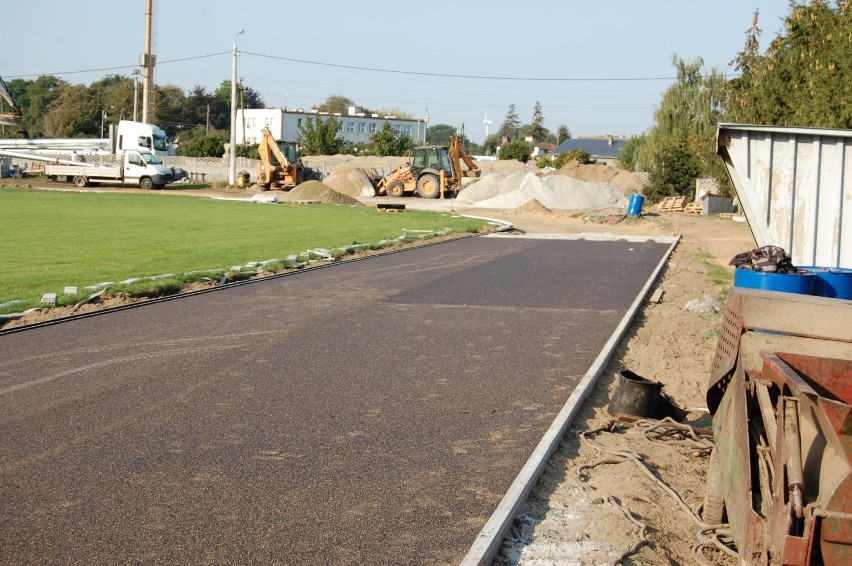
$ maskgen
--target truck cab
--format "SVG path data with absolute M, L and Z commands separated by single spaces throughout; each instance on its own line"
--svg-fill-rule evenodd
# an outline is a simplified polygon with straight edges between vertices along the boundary
M 164 165 L 155 155 L 150 152 L 141 150 L 139 151 L 129 151 L 125 153 L 123 177 L 126 182 L 138 183 L 143 188 L 161 188 L 173 180 L 173 174 L 172 170 Z

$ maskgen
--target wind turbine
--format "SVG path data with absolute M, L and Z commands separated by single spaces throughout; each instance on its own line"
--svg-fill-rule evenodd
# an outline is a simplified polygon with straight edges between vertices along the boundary
M 483 121 L 485 136 L 485 138 L 488 138 L 489 132 L 489 127 L 492 122 L 490 119 L 489 121 L 487 117 L 487 113 L 486 111 L 485 116 Z

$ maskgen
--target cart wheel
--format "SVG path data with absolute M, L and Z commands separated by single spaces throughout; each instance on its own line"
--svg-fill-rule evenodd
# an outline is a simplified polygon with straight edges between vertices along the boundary
M 711 453 L 708 469 L 707 482 L 707 492 L 704 499 L 702 517 L 705 522 L 712 525 L 723 523 L 725 510 L 724 496 L 722 492 L 721 477 L 721 469 L 715 449 Z
M 88 180 L 85 176 L 81 175 L 79 175 L 74 177 L 73 181 L 75 185 L 76 186 L 82 188 L 88 186 Z

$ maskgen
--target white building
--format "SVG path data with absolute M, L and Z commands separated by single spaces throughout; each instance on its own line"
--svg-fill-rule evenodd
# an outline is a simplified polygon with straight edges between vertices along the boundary
M 305 111 L 301 109 L 288 110 L 283 108 L 268 108 L 264 109 L 238 109 L 236 139 L 238 144 L 246 143 L 250 145 L 259 143 L 262 138 L 261 129 L 268 128 L 277 141 L 298 141 L 299 132 L 309 117 L 312 121 L 318 118 L 326 119 L 329 115 L 315 110 Z M 384 122 L 388 122 L 394 129 L 418 143 L 424 142 L 427 123 L 427 119 L 405 119 L 375 114 L 366 114 L 360 107 L 350 107 L 348 113 L 332 115 L 340 122 L 340 136 L 348 142 L 357 144 L 361 143 L 365 144 L 369 143 L 371 135 L 382 129 Z

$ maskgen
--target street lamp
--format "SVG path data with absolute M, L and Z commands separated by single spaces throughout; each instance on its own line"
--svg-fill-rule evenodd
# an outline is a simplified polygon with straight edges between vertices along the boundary
M 231 89 L 231 117 L 230 138 L 229 161 L 229 170 L 228 179 L 230 185 L 234 185 L 236 178 L 236 121 L 237 89 L 236 85 L 237 75 L 237 36 L 243 34 L 245 30 L 241 29 L 235 34 L 232 52 L 232 66 Z

